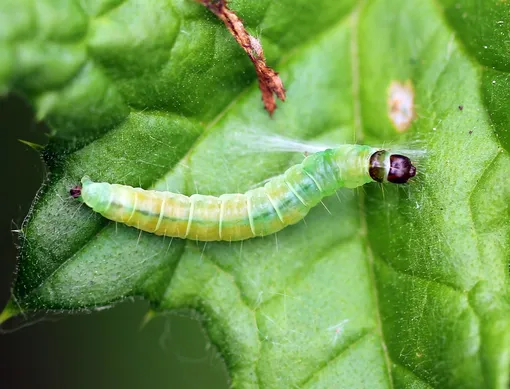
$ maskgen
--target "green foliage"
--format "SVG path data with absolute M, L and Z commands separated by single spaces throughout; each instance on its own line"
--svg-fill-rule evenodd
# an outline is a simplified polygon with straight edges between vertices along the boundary
M 199 4 L 188 0 L 4 0 L 0 6 L 0 88 L 25 94 L 56 133 L 45 155 L 52 172 L 24 225 L 19 271 L 13 291 L 13 302 L 2 318 L 15 311 L 74 310 L 104 306 L 132 295 L 149 299 L 157 311 L 192 307 L 204 314 L 206 330 L 225 358 L 234 386 L 242 388 L 357 388 L 508 388 L 510 360 L 510 319 L 508 286 L 510 175 L 509 57 L 510 6 L 499 0 L 405 0 L 341 1 L 331 0 L 231 1 L 232 5 L 252 32 L 259 32 L 270 64 L 279 71 L 287 89 L 287 98 L 271 120 L 263 109 L 252 65 L 220 22 Z M 245 190 L 297 162 L 284 153 L 263 153 L 247 134 L 262 130 L 302 139 L 373 144 L 404 143 L 427 152 L 418 162 L 419 178 L 406 187 L 369 185 L 361 191 L 343 191 L 324 202 L 332 216 L 322 206 L 314 209 L 304 222 L 273 236 L 234 244 L 191 242 L 153 236 L 110 223 L 68 198 L 67 192 L 85 173 L 97 180 L 190 193 L 218 194 Z M 388 117 L 388 85 L 409 80 L 414 87 L 417 118 L 405 133 L 396 132 Z

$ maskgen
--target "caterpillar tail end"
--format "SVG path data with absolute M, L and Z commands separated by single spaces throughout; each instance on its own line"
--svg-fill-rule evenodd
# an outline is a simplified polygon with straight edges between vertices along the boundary
M 77 200 L 83 202 L 82 193 L 83 186 L 90 184 L 92 181 L 89 176 L 84 176 L 81 181 L 81 185 L 77 185 L 73 187 L 69 190 L 69 193 L 72 198 Z
M 74 199 L 76 199 L 80 201 L 83 201 L 81 195 L 82 190 L 82 186 L 78 185 L 72 187 L 69 191 L 70 196 Z

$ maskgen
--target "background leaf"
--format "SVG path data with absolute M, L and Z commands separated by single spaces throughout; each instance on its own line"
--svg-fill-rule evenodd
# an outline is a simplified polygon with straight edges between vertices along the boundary
M 287 89 L 287 101 L 276 111 L 273 121 L 264 113 L 251 65 L 220 22 L 199 5 L 189 1 L 51 1 L 2 3 L 0 84 L 29 96 L 37 111 L 58 133 L 45 153 L 52 172 L 24 226 L 20 265 L 12 299 L 22 310 L 72 310 L 104 306 L 129 296 L 141 296 L 152 302 L 154 310 L 192 308 L 204 313 L 207 332 L 224 356 L 233 384 L 242 388 L 323 387 L 504 388 L 508 387 L 510 320 L 508 308 L 509 168 L 507 124 L 508 6 L 498 1 L 426 1 L 410 0 L 262 2 L 237 1 L 230 3 L 251 30 L 261 33 L 267 59 L 280 73 Z M 267 152 L 251 135 L 262 130 L 302 139 L 319 139 L 326 142 L 403 143 L 428 151 L 419 162 L 419 179 L 405 188 L 371 185 L 359 191 L 343 191 L 324 202 L 332 214 L 317 206 L 305 221 L 274 236 L 235 244 L 194 242 L 165 239 L 108 223 L 89 210 L 67 199 L 67 191 L 86 173 L 98 180 L 191 193 L 217 194 L 245 190 L 302 159 L 298 156 Z M 396 131 L 388 117 L 388 88 L 392 83 L 409 81 L 414 87 L 417 118 L 405 133 Z

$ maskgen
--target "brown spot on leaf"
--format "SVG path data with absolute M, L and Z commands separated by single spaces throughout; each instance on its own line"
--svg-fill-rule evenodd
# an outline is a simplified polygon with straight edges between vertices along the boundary
M 459 105 L 458 108 L 461 112 L 464 108 L 463 105 Z
M 411 81 L 404 83 L 397 81 L 392 81 L 388 90 L 388 115 L 393 125 L 397 130 L 399 132 L 405 132 L 410 126 L 413 120 L 416 118 L 414 102 L 414 90 Z
M 205 6 L 219 18 L 223 21 L 226 26 L 239 44 L 247 54 L 254 65 L 259 82 L 259 86 L 262 93 L 262 98 L 266 110 L 267 110 L 271 116 L 276 108 L 275 95 L 283 102 L 285 99 L 285 90 L 282 82 L 277 72 L 267 66 L 262 46 L 259 40 L 249 34 L 246 30 L 241 20 L 233 11 L 228 8 L 226 0 L 196 0 Z

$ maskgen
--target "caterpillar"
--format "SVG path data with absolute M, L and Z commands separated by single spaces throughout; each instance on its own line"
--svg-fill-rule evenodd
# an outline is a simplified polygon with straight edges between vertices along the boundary
M 81 186 L 75 186 L 69 191 L 72 197 L 81 201 L 108 219 L 128 225 L 154 234 L 203 241 L 235 241 L 268 235 L 276 232 L 303 219 L 312 207 L 318 204 L 324 197 L 332 195 L 338 189 L 342 187 L 354 188 L 373 181 L 384 183 L 388 182 L 399 184 L 405 183 L 416 174 L 416 168 L 406 156 L 363 145 L 342 145 L 332 149 L 327 149 L 308 156 L 299 164 L 292 166 L 281 175 L 270 180 L 263 186 L 243 193 L 224 194 L 219 197 L 195 194 L 190 196 L 164 191 L 145 190 L 124 185 L 94 182 L 87 176 L 83 177 Z

